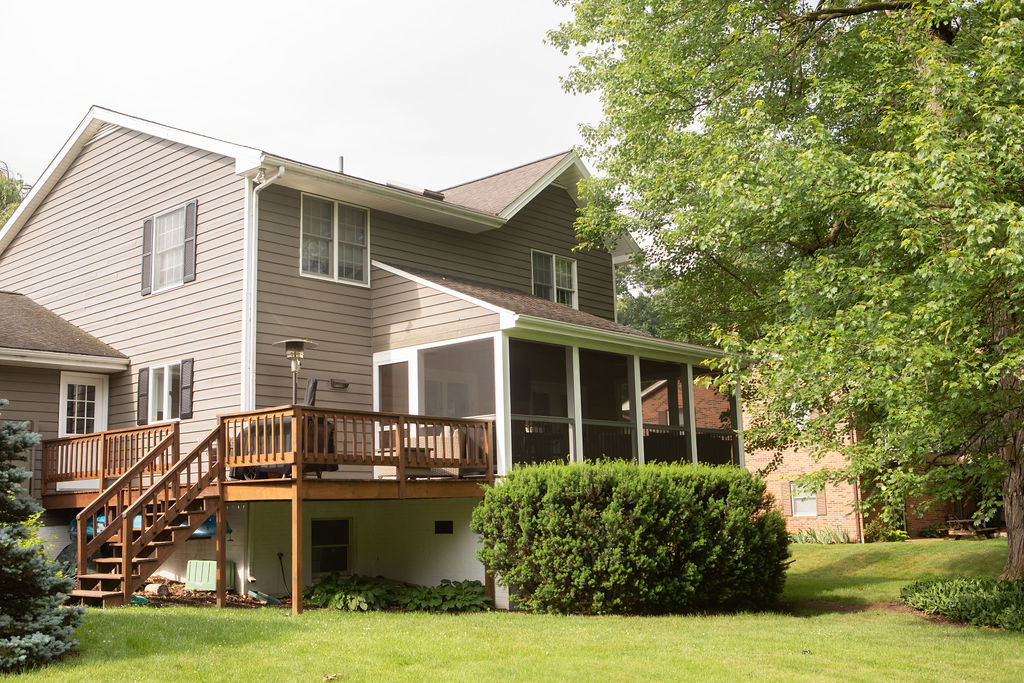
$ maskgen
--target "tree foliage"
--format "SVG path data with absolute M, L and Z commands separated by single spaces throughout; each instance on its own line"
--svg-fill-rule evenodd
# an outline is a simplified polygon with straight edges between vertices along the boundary
M 24 424 L 0 422 L 0 672 L 17 671 L 50 661 L 65 654 L 74 646 L 73 630 L 81 620 L 81 608 L 69 608 L 62 606 L 73 582 L 57 574 L 57 564 L 46 558 L 29 525 L 41 509 L 25 496 L 21 484 L 30 475 L 14 463 L 39 442 L 39 436 L 29 431 Z M 0 398 L 0 409 L 7 405 L 7 401 Z
M 0 228 L 8 220 L 21 201 L 21 195 L 23 188 L 23 182 L 19 179 L 13 177 L 8 171 L 6 165 L 0 162 Z
M 742 382 L 747 402 L 759 405 L 748 445 L 775 449 L 791 445 L 847 454 L 852 466 L 830 477 L 878 476 L 880 495 L 900 497 L 925 491 L 954 499 L 969 484 L 981 487 L 980 516 L 1003 506 L 1011 540 L 1006 575 L 1024 576 L 1024 398 L 1020 376 L 1024 362 L 1024 103 L 1024 26 L 1021 3 L 992 0 L 706 2 L 698 0 L 569 0 L 574 18 L 550 34 L 551 42 L 579 58 L 565 82 L 570 91 L 601 93 L 605 118 L 584 131 L 588 152 L 603 173 L 583 190 L 589 203 L 577 227 L 585 240 L 598 244 L 630 229 L 646 247 L 643 267 L 678 310 L 695 310 L 716 326 L 717 341 L 732 352 L 724 382 Z

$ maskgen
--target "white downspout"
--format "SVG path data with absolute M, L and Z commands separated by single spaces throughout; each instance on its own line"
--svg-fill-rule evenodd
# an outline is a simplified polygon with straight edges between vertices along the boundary
M 281 178 L 285 172 L 285 166 L 279 166 L 276 173 L 250 190 L 251 200 L 246 206 L 248 217 L 245 234 L 244 253 L 242 342 L 242 378 L 240 410 L 253 410 L 255 406 L 256 301 L 258 250 L 258 194 Z M 251 181 L 247 180 L 247 187 L 251 187 Z

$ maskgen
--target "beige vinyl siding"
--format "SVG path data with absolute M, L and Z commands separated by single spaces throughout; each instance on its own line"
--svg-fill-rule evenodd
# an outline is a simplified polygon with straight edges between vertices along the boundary
M 257 274 L 256 407 L 260 408 L 291 403 L 291 374 L 283 348 L 272 343 L 291 338 L 306 338 L 318 343 L 317 348 L 309 351 L 303 361 L 299 385 L 299 401 L 304 397 L 306 380 L 313 376 L 320 380 L 316 406 L 343 409 L 372 410 L 371 353 L 371 293 L 367 287 L 300 276 L 299 237 L 300 192 L 274 185 L 259 195 L 259 241 Z M 346 390 L 330 390 L 330 378 L 347 380 L 350 384 Z
M 119 127 L 87 144 L 0 258 L 0 288 L 24 294 L 130 357 L 132 369 L 110 376 L 109 428 L 114 429 L 136 425 L 136 380 L 138 368 L 194 358 L 194 418 L 182 423 L 183 445 L 191 445 L 213 425 L 215 414 L 239 409 L 243 230 L 245 194 L 243 180 L 234 174 L 233 159 Z M 198 199 L 196 281 L 145 296 L 140 295 L 142 220 L 180 205 Z
M 381 269 L 373 268 L 371 272 L 373 287 L 373 348 L 374 352 L 497 331 L 500 327 L 500 319 L 497 313 Z
M 572 251 L 577 244 L 573 225 L 576 215 L 576 205 L 564 189 L 550 185 L 501 228 L 474 235 L 378 212 L 372 212 L 371 258 L 391 264 L 411 266 L 532 293 L 532 271 L 531 250 L 535 249 L 577 260 L 578 304 L 580 310 L 608 319 L 614 319 L 614 294 L 612 290 L 612 263 L 610 254 L 600 251 Z
M 7 398 L 11 403 L 0 410 L 0 423 L 30 421 L 32 430 L 41 435 L 43 439 L 54 438 L 58 435 L 58 415 L 60 395 L 60 371 L 53 369 L 29 368 L 0 365 L 0 398 Z M 37 446 L 30 451 L 25 466 L 33 475 L 27 485 L 31 496 L 38 498 L 41 479 L 41 449 Z

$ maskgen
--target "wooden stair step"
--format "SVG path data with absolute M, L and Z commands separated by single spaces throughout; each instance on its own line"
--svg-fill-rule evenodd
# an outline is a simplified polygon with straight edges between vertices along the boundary
M 97 564 L 114 564 L 121 565 L 123 561 L 122 558 L 98 558 L 94 560 Z M 157 558 L 153 557 L 133 557 L 133 563 L 139 563 L 158 562 Z
M 81 574 L 76 577 L 80 580 L 84 579 L 87 580 L 121 580 L 123 575 L 119 574 L 91 573 L 93 574 Z
M 75 589 L 69 594 L 73 598 L 77 597 L 82 598 L 93 598 L 104 599 L 110 597 L 122 596 L 123 595 L 122 591 L 85 590 L 79 589 Z

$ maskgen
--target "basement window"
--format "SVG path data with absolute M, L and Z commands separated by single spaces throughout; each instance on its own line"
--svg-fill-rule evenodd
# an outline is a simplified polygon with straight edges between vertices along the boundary
M 334 572 L 349 573 L 350 531 L 350 519 L 322 519 L 311 521 L 311 569 L 313 574 L 320 574 Z

